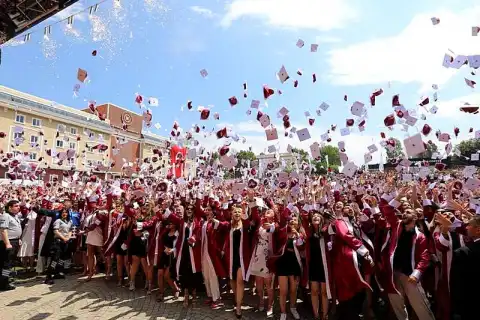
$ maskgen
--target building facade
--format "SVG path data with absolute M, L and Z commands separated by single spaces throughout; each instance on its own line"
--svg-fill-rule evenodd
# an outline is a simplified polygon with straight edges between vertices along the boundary
M 131 163 L 135 167 L 141 160 L 152 157 L 154 149 L 162 150 L 162 157 L 157 157 L 156 166 L 163 166 L 159 171 L 166 174 L 169 164 L 169 156 L 166 150 L 166 138 L 142 131 L 143 125 L 143 116 L 110 103 L 100 105 L 96 108 L 102 113 L 106 115 L 106 119 L 102 121 L 88 109 L 80 110 L 73 108 L 2 86 L 0 86 L 0 130 L 4 137 L 0 139 L 0 148 L 4 154 L 9 153 L 15 155 L 21 153 L 28 156 L 28 160 L 45 169 L 44 181 L 60 178 L 65 170 L 86 171 L 91 171 L 100 176 L 106 174 L 116 176 L 122 174 L 122 167 L 125 162 Z M 75 157 L 70 157 L 62 160 L 61 153 L 71 152 L 75 150 Z M 0 171 L 0 178 L 5 178 L 7 169 L 2 167 Z M 129 122 L 126 130 L 122 129 L 122 124 Z
M 296 169 L 300 165 L 300 161 L 297 155 L 293 153 L 280 153 L 277 159 L 275 154 L 262 154 L 257 156 L 259 172 L 259 177 L 263 177 L 269 163 L 276 163 L 280 166 L 288 168 Z

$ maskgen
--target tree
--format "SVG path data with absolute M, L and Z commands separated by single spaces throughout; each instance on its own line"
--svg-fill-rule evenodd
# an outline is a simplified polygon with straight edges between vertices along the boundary
M 472 153 L 477 153 L 478 150 L 480 150 L 480 139 L 474 139 L 476 138 L 472 139 L 466 140 L 461 141 L 458 145 L 455 146 L 455 150 L 461 151 L 460 152 L 461 156 L 465 157 L 470 158 Z
M 239 160 L 248 160 L 252 161 L 256 160 L 256 155 L 251 151 L 247 151 L 241 150 L 243 151 L 239 151 L 236 155 L 236 158 Z
M 335 172 L 338 172 L 338 167 L 341 165 L 339 149 L 336 147 L 330 145 L 326 145 L 320 149 L 321 157 L 321 161 L 314 161 L 313 163 L 315 167 L 315 173 L 320 175 L 328 173 L 328 167 Z M 326 161 L 328 157 L 328 162 Z
M 247 151 L 243 150 L 239 151 L 236 155 L 238 162 L 235 168 L 235 177 L 238 178 L 242 176 L 242 168 L 245 168 L 248 161 L 254 161 L 257 159 L 255 154 L 251 151 Z
M 292 153 L 298 154 L 300 157 L 300 162 L 308 162 L 308 160 L 310 156 L 308 152 L 302 149 L 294 148 L 292 148 Z
M 387 157 L 388 160 L 400 158 L 404 158 L 405 156 L 402 148 L 402 144 L 401 141 L 395 138 L 392 138 L 390 139 L 395 141 L 395 146 L 392 150 L 388 148 L 384 148 L 386 149 Z
M 436 144 L 431 143 L 427 143 L 427 146 L 426 151 L 418 155 L 419 158 L 430 159 L 432 158 L 433 153 L 437 152 L 438 150 L 438 148 Z
M 340 159 L 340 155 L 338 147 L 336 147 L 329 145 L 327 145 L 320 149 L 322 158 L 321 162 L 322 161 L 326 166 L 327 162 L 326 160 L 328 155 L 328 164 L 331 166 L 340 166 L 341 162 Z

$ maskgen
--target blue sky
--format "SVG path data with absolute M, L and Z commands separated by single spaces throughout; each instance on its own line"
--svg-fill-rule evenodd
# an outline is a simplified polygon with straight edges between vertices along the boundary
M 35 28 L 28 43 L 4 48 L 0 76 L 1 84 L 76 108 L 85 108 L 89 99 L 98 103 L 111 102 L 137 112 L 142 112 L 134 102 L 135 93 L 159 98 L 160 107 L 153 107 L 153 123 L 161 123 L 162 130 L 150 129 L 154 133 L 167 136 L 175 119 L 187 131 L 195 124 L 219 128 L 227 125 L 248 141 L 244 144 L 233 144 L 238 151 L 252 146 L 254 151 L 261 152 L 268 146 L 263 129 L 255 119 L 255 112 L 246 116 L 252 99 L 262 100 L 262 84 L 283 90 L 283 95 L 275 95 L 262 110 L 270 115 L 279 132 L 278 147 L 284 152 L 288 144 L 308 149 L 333 123 L 343 129 L 346 118 L 353 118 L 348 109 L 356 99 L 368 105 L 370 95 L 376 88 L 383 88 L 384 94 L 377 98 L 377 106 L 368 109 L 367 127 L 363 134 L 355 130 L 348 138 L 334 134 L 332 145 L 343 139 L 350 158 L 361 164 L 368 145 L 380 142 L 380 132 L 402 139 L 408 134 L 417 134 L 417 128 L 410 128 L 407 134 L 398 128 L 390 132 L 383 125 L 383 118 L 391 112 L 391 96 L 397 93 L 407 109 L 415 108 L 421 96 L 432 94 L 431 84 L 439 84 L 437 115 L 428 114 L 426 124 L 453 135 L 453 127 L 460 126 L 460 138 L 467 138 L 468 128 L 479 129 L 476 116 L 461 114 L 457 107 L 463 102 L 480 103 L 479 92 L 465 85 L 464 77 L 478 81 L 466 68 L 451 70 L 442 67 L 443 56 L 449 49 L 458 54 L 480 54 L 480 38 L 471 37 L 471 26 L 480 23 L 480 6 L 473 1 L 416 1 L 386 2 L 377 0 L 295 0 L 261 0 L 195 1 L 151 0 L 121 1 L 123 8 L 114 10 L 111 0 L 100 5 L 94 22 L 85 14 L 76 17 L 72 30 L 66 32 L 65 23 L 55 24 L 48 41 L 43 39 L 43 25 L 52 23 L 99 1 L 80 0 L 77 4 Z M 298 128 L 309 127 L 313 138 L 301 144 L 297 138 L 284 138 L 281 119 L 276 119 L 276 113 L 283 105 L 289 109 L 292 124 Z M 194 107 L 213 105 L 212 112 L 220 112 L 220 121 L 200 121 L 198 112 L 180 108 L 192 99 Z M 73 87 L 76 83 L 76 70 L 80 67 L 87 70 L 91 81 L 80 89 L 79 98 L 73 98 Z M 304 112 L 309 111 L 314 115 L 317 108 L 324 100 L 332 107 L 317 118 L 314 127 L 309 126 Z M 282 85 L 275 75 L 282 65 L 286 67 L 292 79 Z M 208 148 L 217 148 L 222 142 L 213 137 L 200 137 L 199 141 Z M 228 99 L 236 95 L 240 103 L 234 109 L 229 106 Z M 249 99 L 243 99 L 242 83 L 248 82 Z M 311 42 L 319 44 L 318 53 L 309 52 Z M 305 40 L 306 46 L 300 50 L 295 45 L 299 38 Z M 440 17 L 441 23 L 433 27 L 430 17 Z M 203 67 L 210 72 L 206 80 L 199 75 Z M 311 73 L 317 74 L 317 82 L 312 84 Z M 435 140 L 431 138 L 442 150 L 445 144 Z M 297 89 L 292 86 L 293 78 L 299 81 Z M 303 76 L 296 76 L 296 69 L 302 69 Z M 97 49 L 98 55 L 92 58 L 91 51 Z M 349 97 L 348 102 L 342 101 L 345 94 Z M 425 122 L 419 121 L 417 127 L 421 128 Z M 379 152 L 372 156 L 378 162 Z

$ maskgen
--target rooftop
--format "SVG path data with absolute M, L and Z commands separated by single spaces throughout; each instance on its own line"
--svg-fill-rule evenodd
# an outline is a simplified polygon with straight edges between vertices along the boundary
M 69 117 L 72 121 L 84 124 L 86 126 L 92 126 L 103 131 L 112 133 L 115 128 L 112 128 L 108 119 L 103 121 L 92 115 L 91 113 L 70 107 L 26 93 L 0 85 L 0 101 L 16 108 L 20 111 L 30 112 L 35 111 L 43 114 L 48 117 L 49 115 L 58 117 L 68 121 Z M 149 132 L 141 132 L 146 140 L 155 143 L 163 143 L 169 139 Z M 123 108 L 111 103 L 101 104 L 102 105 L 111 105 L 138 115 L 139 114 Z

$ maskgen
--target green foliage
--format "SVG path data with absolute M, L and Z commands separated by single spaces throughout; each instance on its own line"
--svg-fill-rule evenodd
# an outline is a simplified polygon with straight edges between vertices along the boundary
M 419 158 L 430 159 L 431 159 L 433 153 L 438 152 L 438 146 L 432 143 L 427 143 L 427 147 L 426 151 L 421 154 L 418 155 Z
M 321 160 L 312 160 L 311 163 L 315 168 L 314 174 L 320 175 L 327 174 L 329 166 L 334 172 L 338 172 L 338 168 L 341 164 L 339 153 L 339 149 L 336 147 L 330 145 L 326 145 L 320 149 L 321 156 Z M 293 148 L 291 152 L 299 154 L 302 162 L 304 161 L 307 162 L 310 157 L 309 153 L 301 149 Z M 328 166 L 327 163 L 327 155 L 328 157 Z
M 322 161 L 326 166 L 326 157 L 328 154 L 328 160 L 330 167 L 335 166 L 340 166 L 341 164 L 338 147 L 330 146 L 332 145 L 328 145 L 321 148 Z
M 248 160 L 252 161 L 256 160 L 256 155 L 251 151 L 246 151 L 242 150 L 237 153 L 236 156 L 238 160 Z
M 218 160 L 219 158 L 219 153 L 217 152 L 213 152 L 211 156 L 212 159 L 214 160 Z
M 288 173 L 289 174 L 294 171 L 294 169 L 292 165 L 291 164 L 287 164 L 284 170 L 284 172 Z
M 455 150 L 459 150 L 462 156 L 470 158 L 472 153 L 476 153 L 480 148 L 480 139 L 474 139 L 465 140 L 461 141 L 458 145 L 455 146 Z
M 395 141 L 395 148 L 392 150 L 385 148 L 386 149 L 387 159 L 389 159 L 404 158 L 405 156 L 402 147 L 402 142 L 399 140 L 395 138 L 390 138 Z
M 302 149 L 294 148 L 292 148 L 292 153 L 297 154 L 300 156 L 300 162 L 308 162 L 308 160 L 310 156 L 308 152 Z

